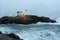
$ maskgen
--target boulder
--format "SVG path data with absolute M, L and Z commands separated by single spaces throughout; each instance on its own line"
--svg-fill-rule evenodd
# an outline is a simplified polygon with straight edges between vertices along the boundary
M 20 39 L 16 34 L 12 33 L 6 35 L 9 37 L 17 39 Z
M 22 40 L 24 39 L 20 39 L 16 34 L 12 33 L 8 34 L 4 34 L 0 32 L 0 40 Z

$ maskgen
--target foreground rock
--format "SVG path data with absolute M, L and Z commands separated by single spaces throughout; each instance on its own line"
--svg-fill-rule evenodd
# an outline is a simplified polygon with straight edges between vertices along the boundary
M 30 24 L 39 22 L 43 22 L 50 23 L 48 22 L 52 23 L 55 23 L 56 21 L 51 19 L 47 17 L 40 17 L 33 15 L 27 15 L 24 17 L 11 17 L 7 16 L 0 18 L 0 24 L 13 24 L 11 23 L 20 24 Z
M 12 33 L 10 34 L 2 34 L 0 31 L 0 40 L 24 40 L 22 39 L 21 39 L 16 35 Z

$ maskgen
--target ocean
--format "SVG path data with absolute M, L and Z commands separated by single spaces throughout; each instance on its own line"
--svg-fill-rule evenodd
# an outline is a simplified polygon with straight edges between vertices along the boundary
M 0 31 L 5 34 L 14 33 L 20 37 L 21 39 L 26 40 L 60 40 L 60 23 L 41 23 L 40 22 L 36 24 L 30 24 L 26 25 L 20 24 L 0 24 Z M 59 20 L 57 21 L 59 22 Z

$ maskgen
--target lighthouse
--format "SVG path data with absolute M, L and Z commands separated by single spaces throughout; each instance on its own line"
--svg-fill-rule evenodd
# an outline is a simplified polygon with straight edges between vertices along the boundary
M 26 8 L 24 15 L 27 15 L 28 13 Z

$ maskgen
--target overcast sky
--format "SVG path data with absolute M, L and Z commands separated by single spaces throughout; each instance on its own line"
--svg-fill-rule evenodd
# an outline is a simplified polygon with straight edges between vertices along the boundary
M 60 0 L 0 0 L 0 18 L 1 16 L 10 15 L 16 15 L 16 12 L 19 10 L 24 12 L 25 9 L 27 9 L 29 14 L 32 15 L 44 16 L 52 18 L 60 18 Z

